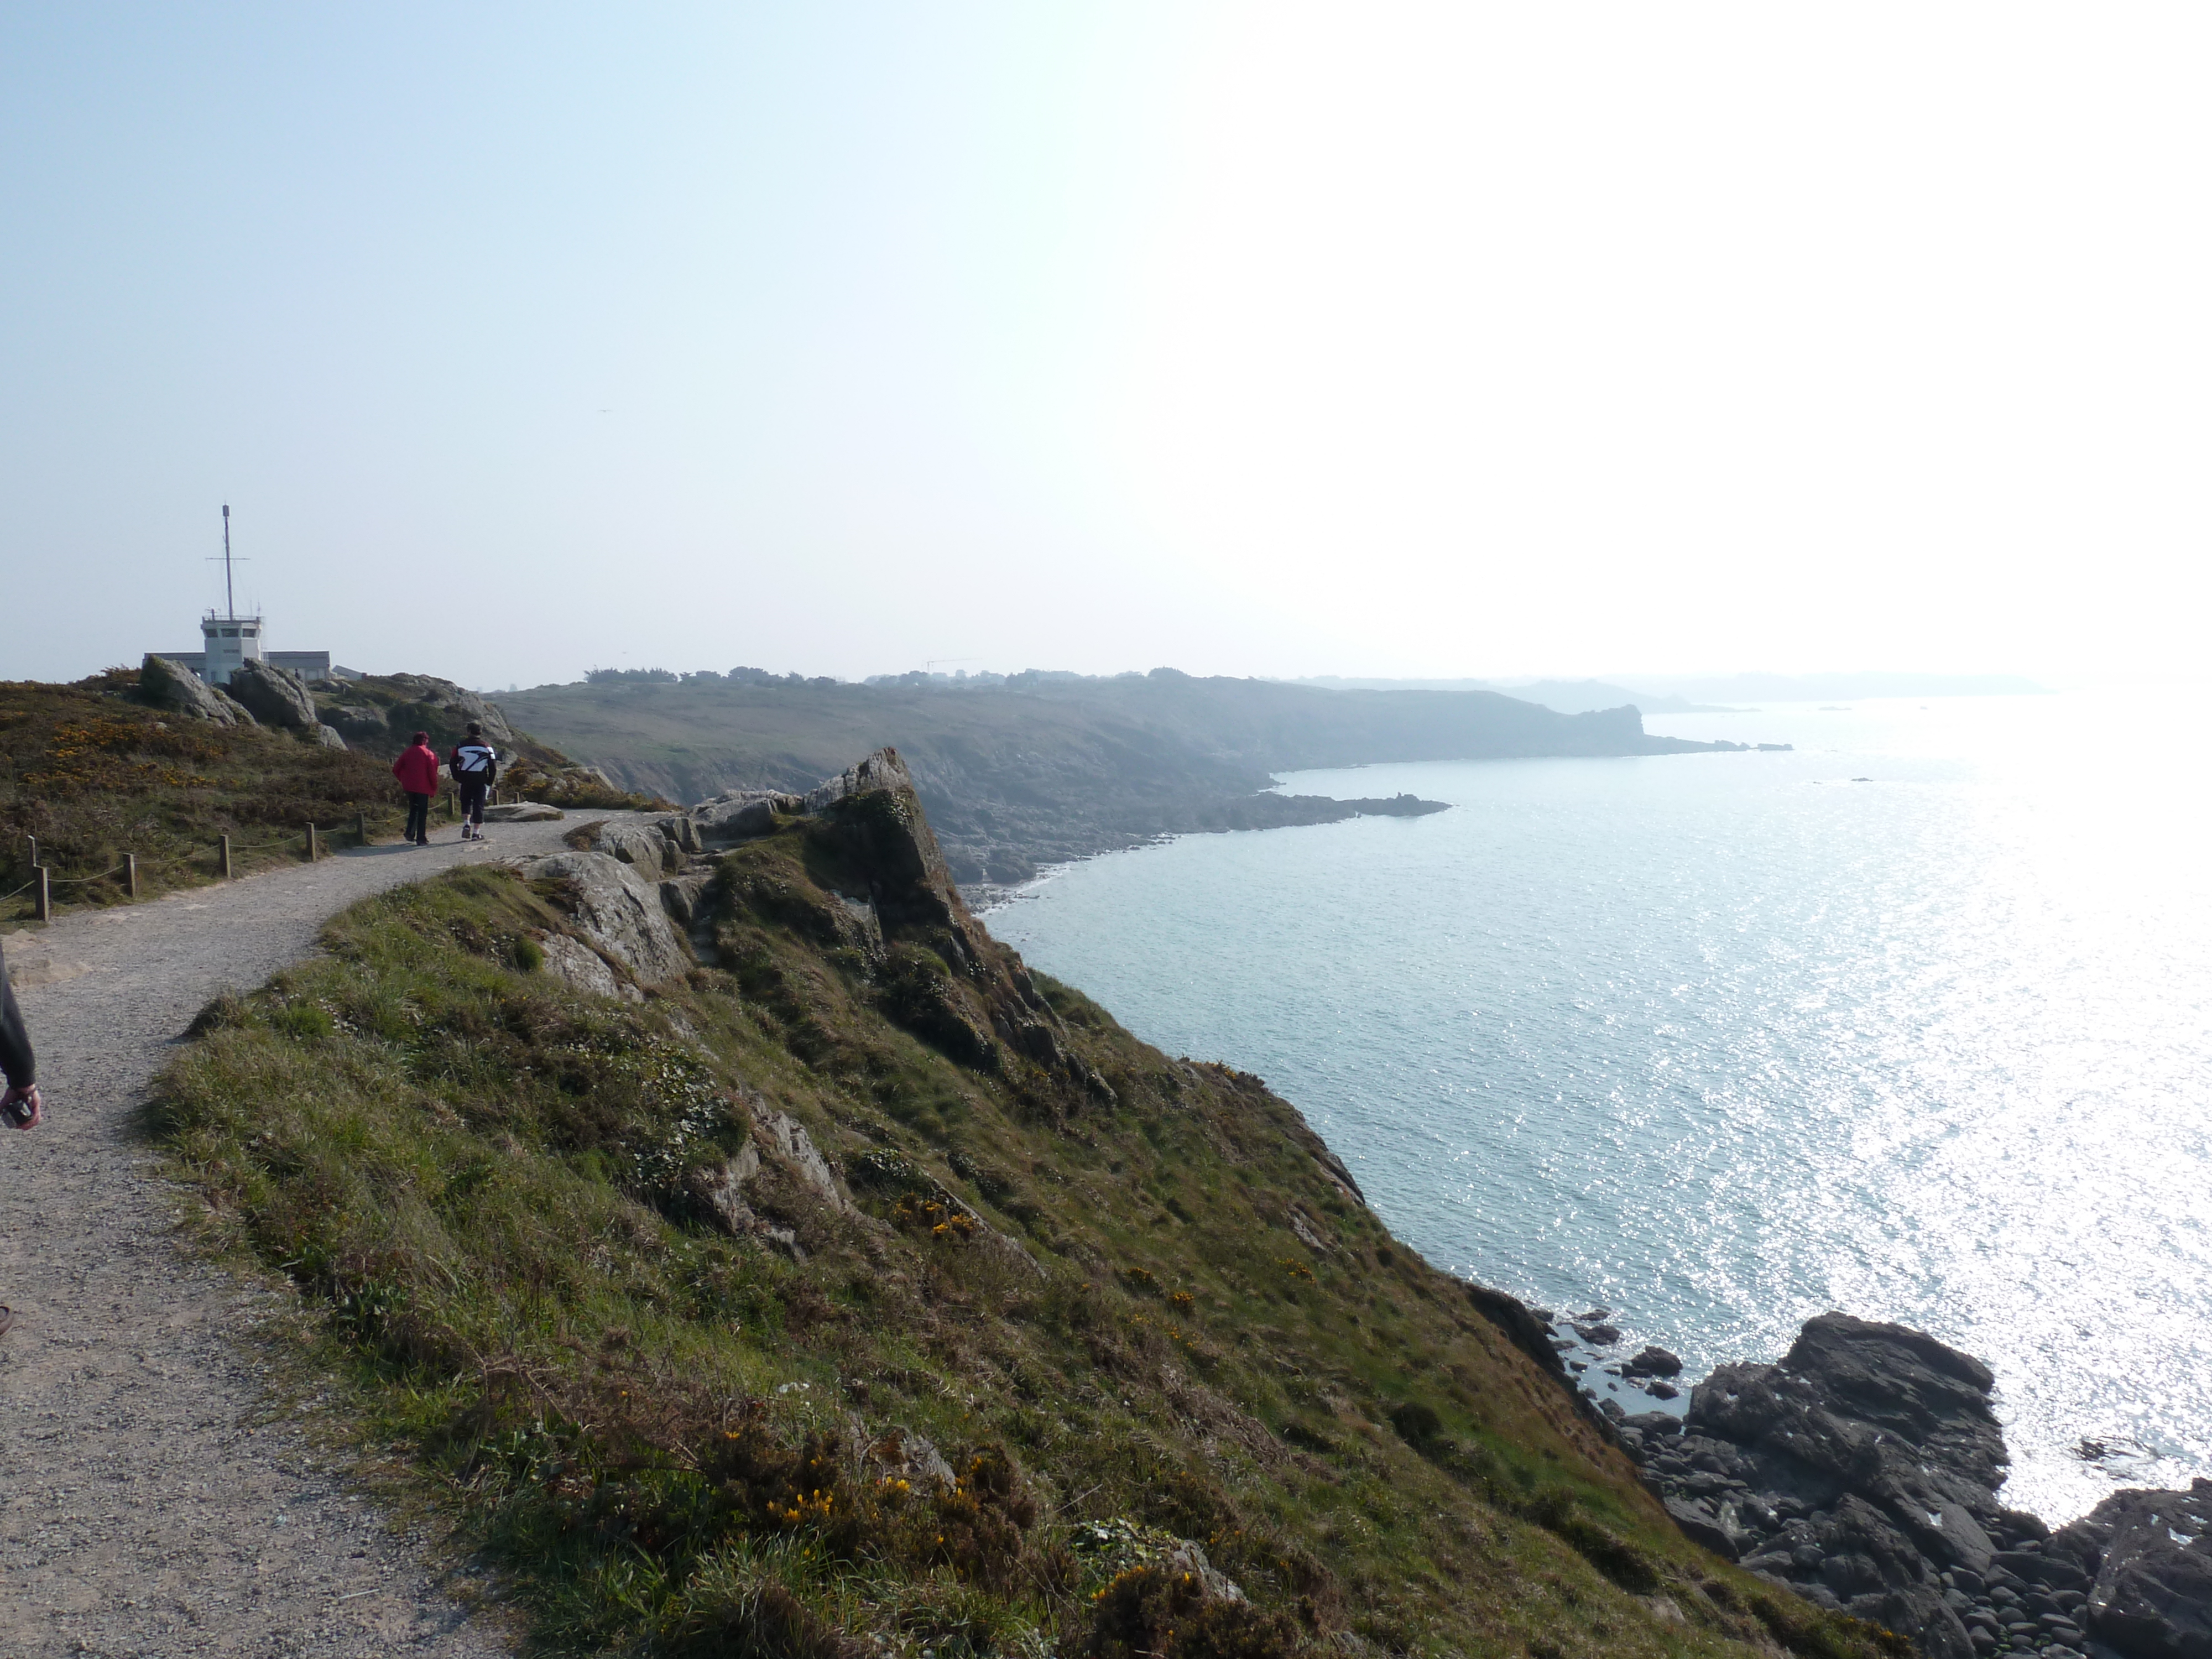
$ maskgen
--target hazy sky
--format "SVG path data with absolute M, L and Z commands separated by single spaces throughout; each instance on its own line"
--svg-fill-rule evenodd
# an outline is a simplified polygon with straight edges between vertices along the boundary
M 2073 673 L 2201 662 L 2208 587 L 2212 15 L 2198 6 L 1157 4 L 81 5 L 0 4 L 0 676 L 59 678 L 195 642 L 226 500 L 274 646 L 489 684 L 569 678 L 598 664 L 868 673 L 920 666 L 1412 675 L 1879 667 Z

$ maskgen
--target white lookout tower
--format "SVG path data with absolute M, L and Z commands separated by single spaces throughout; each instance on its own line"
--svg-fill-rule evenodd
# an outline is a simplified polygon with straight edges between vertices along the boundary
M 201 620 L 204 649 L 200 652 L 156 653 L 191 670 L 207 684 L 227 685 L 234 674 L 246 661 L 265 661 L 294 672 L 310 683 L 337 678 L 361 678 L 357 671 L 332 665 L 329 652 L 264 652 L 263 618 L 258 614 L 241 617 L 236 611 L 230 537 L 230 507 L 222 506 L 226 605 L 221 614 L 210 608 Z
M 204 617 L 201 624 L 204 644 L 201 678 L 211 684 L 227 685 L 233 673 L 245 660 L 263 659 L 262 618 L 258 615 L 242 617 L 236 613 L 230 539 L 230 510 L 227 503 L 222 507 L 226 594 L 226 608 L 220 616 L 211 608 Z

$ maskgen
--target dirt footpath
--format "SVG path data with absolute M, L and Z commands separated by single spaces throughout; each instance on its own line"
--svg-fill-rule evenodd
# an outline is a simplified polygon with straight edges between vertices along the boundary
M 510 1650 L 488 1620 L 471 1618 L 423 1563 L 419 1540 L 401 1536 L 274 1411 L 245 1333 L 282 1305 L 278 1297 L 191 1259 L 174 1236 L 183 1194 L 152 1176 L 148 1148 L 131 1137 L 134 1109 L 192 1015 L 222 990 L 248 991 L 312 951 L 321 923 L 363 896 L 455 866 L 557 848 L 568 823 L 495 825 L 489 842 L 464 845 L 446 828 L 430 850 L 371 847 L 292 869 L 7 934 L 6 957 L 37 1052 L 48 1121 L 34 1133 L 0 1134 L 0 1298 L 16 1316 L 0 1356 L 0 1656 L 372 1655 L 401 1652 L 484 1656 Z

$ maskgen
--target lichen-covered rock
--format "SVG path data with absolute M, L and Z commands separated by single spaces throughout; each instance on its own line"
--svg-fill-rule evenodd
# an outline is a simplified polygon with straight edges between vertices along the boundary
M 344 738 L 333 726 L 323 723 L 316 728 L 317 741 L 325 748 L 343 750 L 348 747 Z
M 560 882 L 574 924 L 601 952 L 623 964 L 640 984 L 651 986 L 678 977 L 692 967 L 691 955 L 663 907 L 657 886 L 647 884 L 630 866 L 606 854 L 596 851 L 564 853 L 525 860 L 520 867 L 527 879 Z
M 149 653 L 143 659 L 138 688 L 139 698 L 149 705 L 189 717 L 225 726 L 256 724 L 253 715 L 238 702 L 173 660 Z
M 580 990 L 607 997 L 638 1000 L 641 995 L 635 987 L 619 980 L 599 956 L 581 943 L 565 935 L 551 934 L 540 942 L 544 958 L 542 971 Z
M 264 725 L 316 734 L 322 727 L 321 715 L 303 679 L 293 672 L 261 659 L 245 660 L 232 673 L 227 688 L 228 694 Z

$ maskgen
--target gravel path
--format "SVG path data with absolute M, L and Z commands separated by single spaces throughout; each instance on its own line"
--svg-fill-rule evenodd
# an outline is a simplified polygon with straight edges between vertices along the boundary
M 342 1655 L 503 1656 L 511 1648 L 491 1620 L 471 1616 L 425 1564 L 420 1538 L 399 1535 L 289 1421 L 278 1420 L 251 1346 L 235 1340 L 284 1306 L 284 1297 L 194 1261 L 176 1238 L 177 1189 L 157 1178 L 131 1123 L 146 1086 L 193 1015 L 222 990 L 248 991 L 313 950 L 322 922 L 362 896 L 461 864 L 556 848 L 570 823 L 496 825 L 488 843 L 460 844 L 448 828 L 427 852 L 392 845 L 8 934 L 6 957 L 38 1053 L 47 1123 L 0 1141 L 0 1297 L 16 1314 L 0 1358 L 0 1656 Z

